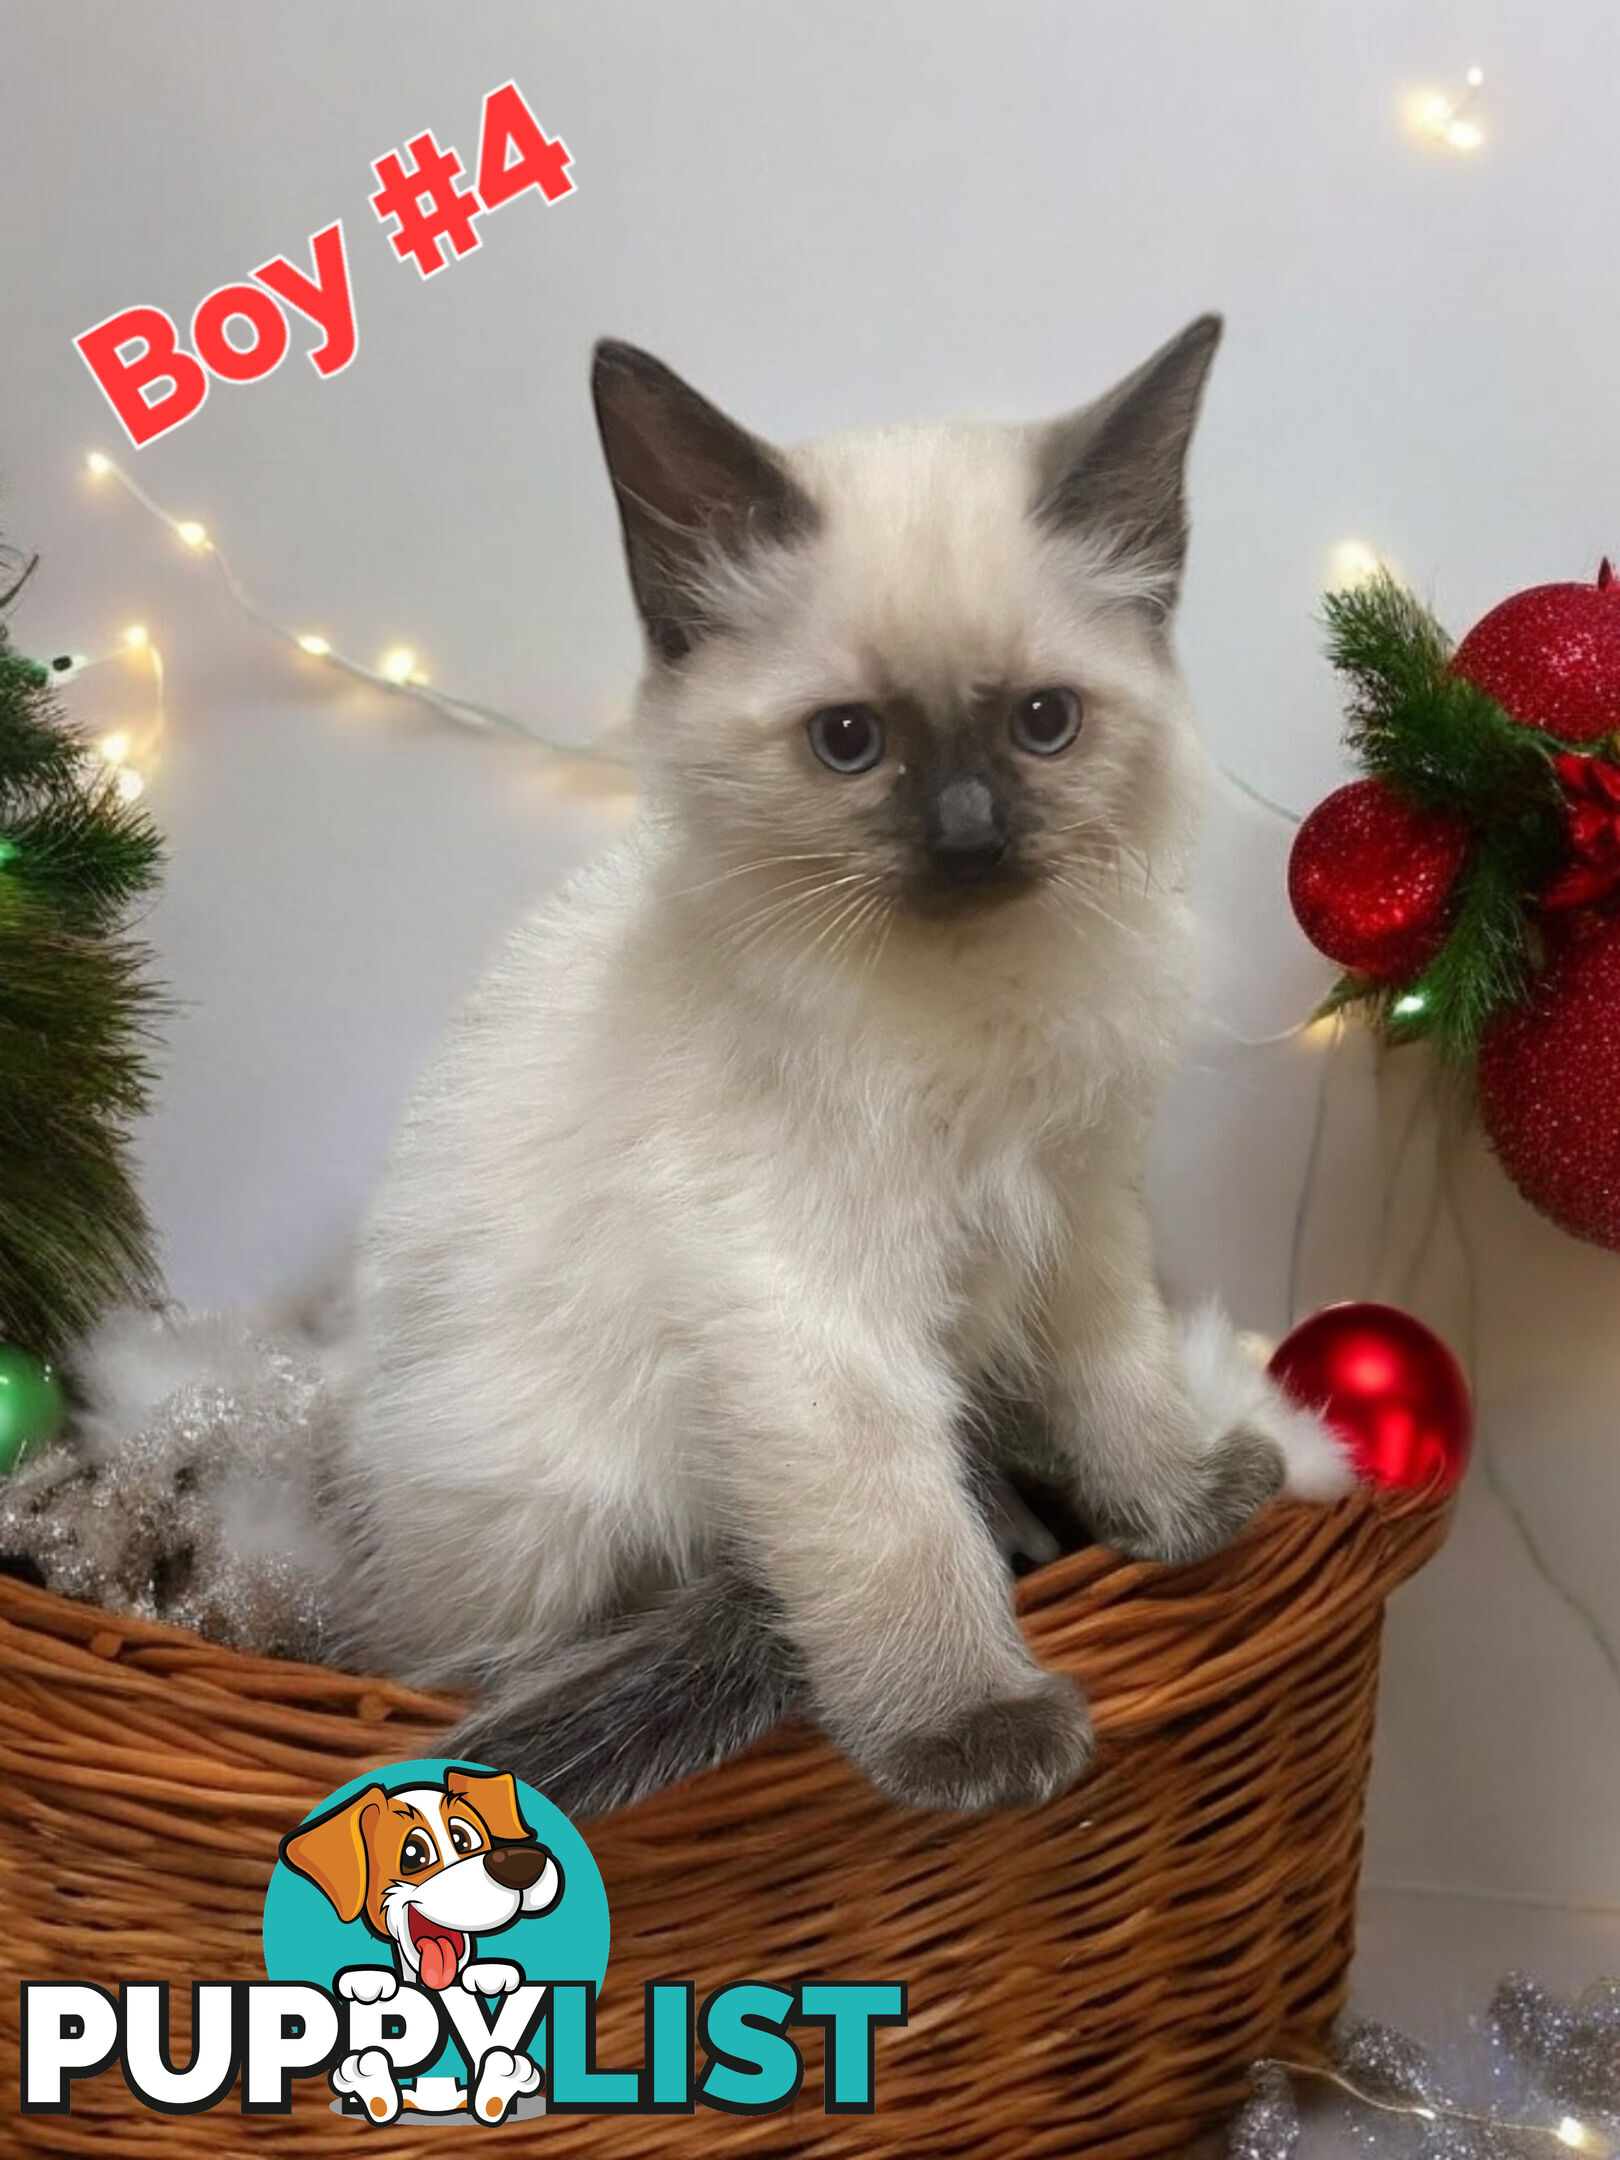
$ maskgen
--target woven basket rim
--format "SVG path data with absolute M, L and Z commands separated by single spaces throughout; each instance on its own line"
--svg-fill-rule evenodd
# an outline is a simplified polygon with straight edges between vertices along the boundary
M 1241 1588 L 1248 1617 L 1267 1605 L 1265 1575 L 1287 1559 L 1290 1596 L 1265 1619 L 1290 1611 L 1295 1626 L 1317 1625 L 1334 1602 L 1355 1611 L 1379 1603 L 1426 1560 L 1445 1535 L 1453 1497 L 1431 1486 L 1422 1490 L 1361 1488 L 1329 1507 L 1286 1502 L 1271 1508 L 1234 1543 L 1208 1560 L 1178 1569 L 1123 1559 L 1096 1545 L 1062 1556 L 1025 1576 L 1014 1586 L 1017 1612 L 1035 1647 L 1056 1616 L 1070 1624 L 1078 1600 L 1095 1619 L 1099 1632 L 1117 1633 L 1121 1605 L 1142 1618 L 1162 1604 L 1182 1624 L 1207 1599 L 1213 1609 Z M 385 1676 L 235 1648 L 169 1622 L 106 1608 L 0 1574 L 0 1666 L 30 1666 L 41 1680 L 103 1677 L 109 1688 L 181 1690 L 210 1698 L 228 1722 L 234 1697 L 243 1705 L 320 1719 L 323 1699 L 337 1718 L 359 1706 L 367 1721 L 444 1724 L 466 1704 L 466 1692 L 417 1687 Z M 1233 1640 L 1230 1657 L 1239 1665 L 1252 1644 L 1252 1626 Z M 1325 1563 L 1352 1547 L 1360 1566 L 1336 1568 Z M 1200 1663 L 1206 1681 L 1219 1685 L 1227 1677 L 1207 1658 Z M 53 1656 L 29 1648 L 30 1643 L 56 1645 Z

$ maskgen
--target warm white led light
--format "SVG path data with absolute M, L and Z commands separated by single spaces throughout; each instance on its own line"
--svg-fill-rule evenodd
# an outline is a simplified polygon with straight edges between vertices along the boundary
M 93 477 L 102 477 L 112 470 L 112 461 L 101 451 L 91 451 L 86 458 L 86 468 Z
M 385 651 L 378 663 L 378 672 L 391 682 L 402 685 L 418 678 L 417 659 L 412 649 L 397 645 Z
M 297 636 L 296 642 L 305 653 L 315 657 L 325 657 L 331 653 L 332 647 L 329 640 L 319 634 L 305 633 Z
M 1396 999 L 1391 1009 L 1394 1016 L 1398 1018 L 1410 1018 L 1422 1013 L 1426 1009 L 1427 999 L 1420 993 L 1407 993 Z
M 1483 69 L 1475 65 L 1466 72 L 1464 93 L 1455 97 L 1434 87 L 1413 90 L 1403 102 L 1406 123 L 1412 131 L 1460 154 L 1469 154 L 1483 147 L 1487 132 L 1471 108 L 1485 79 Z
M 122 729 L 103 736 L 97 744 L 98 753 L 106 764 L 116 767 L 124 765 L 130 754 L 132 745 L 130 734 Z
M 125 647 L 133 651 L 140 651 L 149 645 L 149 636 L 146 626 L 140 623 L 135 623 L 126 627 L 121 634 L 122 642 Z
M 1357 538 L 1346 538 L 1334 544 L 1329 554 L 1328 566 L 1330 590 L 1347 590 L 1366 584 L 1385 568 L 1383 560 L 1369 544 Z
M 1580 2120 L 1571 2116 L 1565 2116 L 1556 2127 L 1555 2135 L 1562 2144 L 1573 2150 L 1590 2153 L 1607 2149 L 1607 2141 L 1598 2137 Z
M 200 549 L 207 544 L 208 538 L 206 527 L 198 521 L 193 519 L 177 520 L 174 528 L 177 535 L 187 547 L 195 550 Z
M 118 768 L 115 785 L 117 793 L 123 802 L 131 804 L 138 800 L 144 792 L 145 783 L 140 773 L 128 766 Z

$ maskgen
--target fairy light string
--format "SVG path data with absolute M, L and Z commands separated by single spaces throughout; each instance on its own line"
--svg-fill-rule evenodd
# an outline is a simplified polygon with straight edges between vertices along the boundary
M 128 471 L 103 451 L 91 450 L 84 465 L 92 480 L 111 483 L 178 541 L 187 552 L 211 564 L 230 600 L 243 616 L 305 658 L 390 696 L 408 698 L 456 724 L 476 730 L 499 732 L 534 743 L 559 756 L 623 768 L 628 760 L 608 743 L 580 745 L 556 741 L 537 728 L 501 708 L 443 690 L 430 682 L 412 649 L 402 644 L 390 648 L 371 666 L 343 651 L 325 633 L 293 627 L 262 608 L 247 589 L 215 534 L 200 520 L 175 514 L 154 499 Z
M 1470 2129 L 1482 2129 L 1530 2141 L 1547 2150 L 1587 2154 L 1590 2160 L 1615 2160 L 1616 2144 L 1603 2130 L 1574 2116 L 1564 2115 L 1558 2122 L 1517 2120 L 1436 2099 L 1407 2099 L 1367 2090 L 1337 2068 L 1319 2063 L 1271 2056 L 1255 2066 L 1257 2072 L 1272 2070 L 1329 2087 L 1358 2105 L 1372 2111 L 1432 2125 L 1447 2124 Z
M 162 654 L 143 623 L 126 625 L 115 647 L 95 653 L 66 652 L 24 663 L 40 685 L 66 686 L 85 675 L 116 662 L 136 661 L 150 678 L 152 703 L 145 723 L 122 723 L 86 744 L 86 758 L 106 768 L 106 775 L 122 801 L 134 804 L 145 792 L 146 774 L 158 752 L 166 731 L 165 672 Z

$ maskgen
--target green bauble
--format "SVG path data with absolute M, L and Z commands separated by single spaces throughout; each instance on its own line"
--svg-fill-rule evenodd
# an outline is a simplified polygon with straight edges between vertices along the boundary
M 48 1445 L 62 1427 L 67 1404 L 60 1384 L 52 1369 L 23 1349 L 0 1344 L 0 1476 L 9 1474 L 30 1454 Z

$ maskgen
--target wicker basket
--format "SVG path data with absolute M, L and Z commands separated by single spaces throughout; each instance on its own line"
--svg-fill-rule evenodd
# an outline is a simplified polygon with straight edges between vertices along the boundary
M 642 1981 L 690 1976 L 699 1990 L 742 1979 L 899 1978 L 909 1983 L 910 2026 L 879 2034 L 876 2113 L 823 2115 L 817 2034 L 801 2027 L 808 2072 L 794 2111 L 767 2117 L 559 2117 L 504 2129 L 502 2151 L 626 2160 L 653 2152 L 842 2160 L 884 2154 L 1175 2160 L 1241 2097 L 1246 2064 L 1272 2048 L 1318 2046 L 1341 2003 L 1349 1957 L 1384 1600 L 1444 1537 L 1445 1509 L 1425 1499 L 1359 1496 L 1327 1512 L 1279 1507 L 1217 1560 L 1179 1572 L 1123 1563 L 1095 1550 L 1052 1564 L 1020 1586 L 1023 1621 L 1037 1655 L 1086 1683 L 1103 1745 L 1094 1777 L 1038 1814 L 964 1819 L 903 1812 L 886 1803 L 816 1734 L 789 1728 L 738 1761 L 589 1828 L 613 1911 L 614 1945 L 599 2025 L 603 2064 L 640 2062 Z M 420 2124 L 375 2131 L 327 2111 L 323 2085 L 297 2086 L 289 2116 L 241 2116 L 232 2095 L 210 2114 L 164 2118 L 139 2109 L 114 2071 L 76 2087 L 70 2116 L 17 2115 L 18 1979 L 262 1978 L 261 1907 L 279 1836 L 328 1790 L 371 1765 L 433 1752 L 454 1705 L 384 1683 L 227 1652 L 197 1639 L 0 1580 L 0 1696 L 5 1738 L 0 1798 L 0 2011 L 0 2150 L 163 2160 L 206 2154 L 352 2154 L 371 2138 L 396 2157 L 442 2152 L 438 2131 Z

